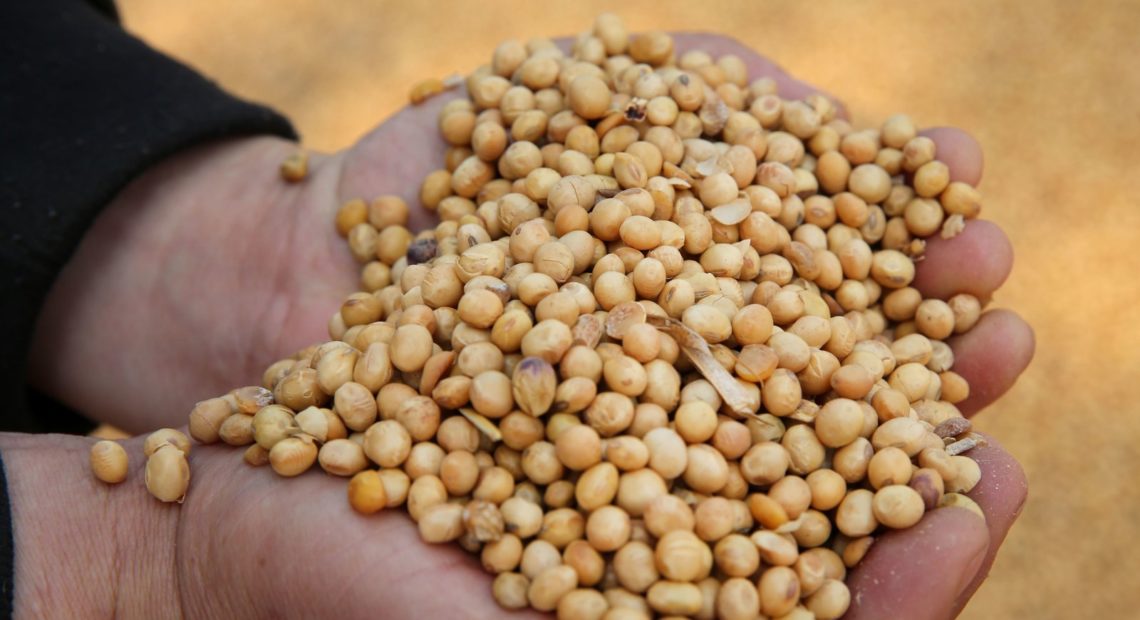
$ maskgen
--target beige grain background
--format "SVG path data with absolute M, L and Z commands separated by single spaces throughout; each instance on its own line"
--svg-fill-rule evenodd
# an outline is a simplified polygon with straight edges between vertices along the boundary
M 1140 493 L 1133 473 L 1140 459 L 1140 408 L 1135 395 L 1140 369 L 1140 207 L 1136 204 L 1140 135 L 1140 2 L 1036 0 L 1026 2 L 872 1 L 653 2 L 648 0 L 552 2 L 395 2 L 379 0 L 198 0 L 178 3 L 155 0 L 119 0 L 127 26 L 155 46 L 184 60 L 237 94 L 273 105 L 293 119 L 308 146 L 329 150 L 345 147 L 404 103 L 408 87 L 421 78 L 468 71 L 488 59 L 495 44 L 507 37 L 568 35 L 588 27 L 595 13 L 608 9 L 620 13 L 632 29 L 706 30 L 729 34 L 764 53 L 801 78 L 830 90 L 846 102 L 857 125 L 877 124 L 891 113 L 904 110 L 924 125 L 956 125 L 970 130 L 986 149 L 985 214 L 1007 230 L 1017 251 L 1017 266 L 995 303 L 1019 310 L 1038 331 L 1037 358 L 1020 384 L 977 420 L 1023 462 L 1031 481 L 1030 499 L 988 580 L 964 614 L 964 618 L 1129 618 L 1140 608 L 1140 556 L 1133 543 L 1140 530 Z

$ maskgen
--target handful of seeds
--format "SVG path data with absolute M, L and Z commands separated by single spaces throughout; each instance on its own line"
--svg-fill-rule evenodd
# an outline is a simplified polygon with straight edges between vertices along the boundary
M 891 116 L 880 129 L 854 130 L 823 95 L 784 100 L 768 77 L 751 81 L 741 58 L 689 51 L 677 56 L 670 36 L 658 31 L 630 37 L 618 17 L 603 14 L 567 55 L 548 40 L 506 41 L 466 81 L 466 96 L 443 105 L 438 127 L 449 144 L 442 168 L 425 177 L 419 201 L 438 215 L 439 225 L 418 233 L 407 230 L 408 205 L 397 196 L 349 200 L 338 211 L 335 226 L 362 265 L 362 291 L 349 295 L 328 325 L 331 340 L 274 363 L 259 385 L 201 402 L 190 413 L 190 432 L 199 442 L 246 446 L 245 461 L 293 477 L 317 464 L 331 475 L 348 477 L 348 503 L 364 515 L 404 505 L 426 542 L 454 542 L 481 558 L 502 607 L 557 611 L 559 618 L 839 618 L 850 605 L 845 576 L 886 528 L 908 528 L 946 503 L 981 510 L 964 495 L 980 480 L 979 465 L 963 454 L 980 442 L 955 406 L 970 392 L 944 339 L 972 328 L 982 308 L 972 295 L 930 300 L 910 285 L 928 235 L 955 235 L 979 213 L 980 193 L 968 184 L 950 181 L 947 167 L 907 116 Z M 420 101 L 447 88 L 435 83 L 412 91 Z M 184 463 L 180 451 L 166 445 L 156 453 Z

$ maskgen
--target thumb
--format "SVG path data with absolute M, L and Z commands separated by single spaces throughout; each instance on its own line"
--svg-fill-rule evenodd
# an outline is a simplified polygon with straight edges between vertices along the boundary
M 438 115 L 446 103 L 462 96 L 462 89 L 431 98 L 422 104 L 406 106 L 368 133 L 346 152 L 337 193 L 338 203 L 354 198 L 362 198 L 367 201 L 384 194 L 399 195 L 410 206 L 408 229 L 421 230 L 430 224 L 433 214 L 420 207 L 419 193 L 421 182 L 431 172 L 444 167 L 444 155 L 448 145 L 442 137 L 438 128 Z

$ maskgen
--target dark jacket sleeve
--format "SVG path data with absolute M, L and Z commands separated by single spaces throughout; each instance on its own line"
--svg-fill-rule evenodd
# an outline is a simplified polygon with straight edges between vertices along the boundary
M 84 430 L 83 420 L 25 388 L 25 366 L 32 327 L 50 285 L 101 208 L 133 177 L 172 153 L 198 143 L 227 136 L 262 133 L 293 137 L 289 123 L 271 110 L 236 99 L 190 69 L 161 54 L 126 33 L 115 23 L 113 6 L 106 0 L 36 0 L 0 3 L 0 288 L 0 390 L 10 397 L 0 411 L 0 429 L 29 432 Z
M 91 423 L 27 388 L 25 367 L 32 330 L 48 289 L 101 209 L 131 179 L 171 153 L 208 140 L 244 134 L 271 134 L 294 137 L 290 123 L 269 109 L 233 98 L 188 68 L 160 54 L 124 32 L 117 24 L 114 8 L 108 0 L 21 0 L 0 3 L 0 288 L 0 392 L 8 395 L 0 412 L 0 430 L 29 432 L 86 430 Z M 12 617 L 14 588 L 14 540 L 3 467 L 0 460 L 0 618 Z

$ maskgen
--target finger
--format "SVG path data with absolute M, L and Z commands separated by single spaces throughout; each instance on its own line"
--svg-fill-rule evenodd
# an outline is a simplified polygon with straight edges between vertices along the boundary
M 955 617 L 984 579 L 1009 529 L 1020 513 L 1027 494 L 1027 481 L 1021 465 L 990 438 L 990 445 L 976 448 L 967 454 L 980 465 L 982 477 L 969 495 L 979 505 L 986 517 L 985 523 L 971 512 L 954 508 L 939 509 L 927 514 L 916 528 L 886 533 L 876 541 L 861 564 L 853 571 L 848 580 L 852 595 L 852 607 L 846 618 L 906 617 L 918 619 Z
M 977 502 L 985 514 L 990 542 L 988 550 L 976 575 L 959 595 L 955 603 L 955 614 L 963 608 L 987 576 L 999 549 L 1015 520 L 1019 517 L 1027 497 L 1028 483 L 1025 473 L 1020 464 L 995 441 L 987 437 L 989 445 L 973 449 L 967 455 L 979 463 L 983 477 L 968 495 Z
M 950 239 L 944 239 L 939 236 L 929 237 L 922 261 L 916 262 L 916 275 L 912 285 L 929 298 L 946 299 L 958 293 L 966 293 L 977 296 L 984 304 L 1009 276 L 1013 262 L 1013 248 L 1008 238 L 996 224 L 982 220 L 968 220 L 962 232 Z
M 678 55 L 686 51 L 697 49 L 707 52 L 715 58 L 730 53 L 741 58 L 747 66 L 750 80 L 766 77 L 770 77 L 776 82 L 778 89 L 777 94 L 784 99 L 801 99 L 811 94 L 818 93 L 828 97 L 838 108 L 839 117 L 847 118 L 846 108 L 837 97 L 819 88 L 792 77 L 783 69 L 771 60 L 759 54 L 736 39 L 727 36 L 702 33 L 674 33 L 674 44 Z
M 888 618 L 906 618 L 910 620 L 939 620 L 947 618 L 959 595 L 971 582 L 985 560 L 989 537 L 986 526 L 978 516 L 967 510 L 952 507 L 934 510 L 926 515 L 919 524 L 909 529 L 889 532 L 876 540 L 861 563 L 848 575 L 847 584 L 851 593 L 851 605 L 844 619 L 853 620 Z
M 1035 352 L 1035 336 L 1033 330 L 1014 312 L 1002 309 L 985 312 L 977 324 L 967 333 L 951 338 L 948 342 L 954 352 L 954 363 L 953 370 L 964 377 L 970 385 L 970 396 L 956 405 L 963 414 L 969 416 L 989 405 L 1011 388 L 1014 383 L 1030 362 Z
M 970 219 L 962 232 L 951 239 L 944 239 L 936 235 L 928 239 L 923 261 L 919 263 L 914 286 L 929 297 L 946 298 L 960 292 L 971 293 L 985 302 L 1008 276 L 1012 267 L 1013 254 L 1011 244 L 1003 232 L 993 223 Z M 977 141 L 964 131 L 950 127 L 936 127 L 919 132 L 936 142 L 936 158 L 948 165 L 951 181 L 960 181 L 975 185 L 981 180 L 983 165 L 983 153 Z
M 934 127 L 918 132 L 922 135 L 931 138 L 936 144 L 936 158 L 946 164 L 949 168 L 951 181 L 961 181 L 975 186 L 981 181 L 984 162 L 983 152 L 977 140 L 967 133 L 959 129 L 951 127 Z

